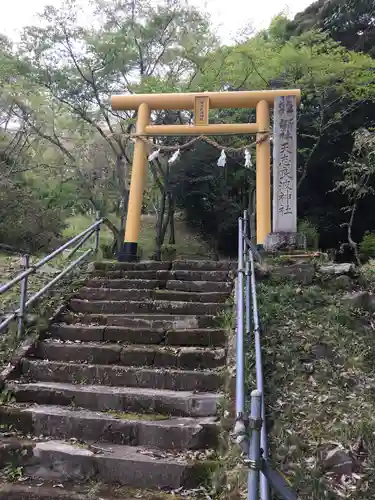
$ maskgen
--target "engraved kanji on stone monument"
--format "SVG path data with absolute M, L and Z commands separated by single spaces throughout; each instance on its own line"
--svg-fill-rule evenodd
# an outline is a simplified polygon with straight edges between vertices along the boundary
M 296 100 L 294 96 L 283 96 L 275 98 L 274 117 L 273 160 L 273 232 L 297 232 L 297 206 L 296 165 Z

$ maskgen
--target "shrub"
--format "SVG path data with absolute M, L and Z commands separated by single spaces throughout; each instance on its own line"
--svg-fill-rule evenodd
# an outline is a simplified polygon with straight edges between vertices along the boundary
M 375 233 L 367 231 L 364 235 L 363 239 L 359 245 L 359 251 L 360 257 L 362 261 L 366 262 L 370 259 L 375 258 Z
M 11 246 L 15 248 L 27 251 L 33 253 L 40 251 L 48 251 L 57 247 L 60 242 L 61 233 L 64 228 L 64 215 L 60 208 L 46 206 L 43 200 L 39 199 L 36 193 L 31 189 L 26 186 L 9 184 L 5 186 L 1 186 L 0 201 L 0 242 Z
M 114 257 L 113 244 L 111 243 L 106 243 L 108 242 L 104 243 L 101 243 L 100 247 L 103 259 L 113 259 Z
M 307 248 L 310 250 L 317 250 L 319 247 L 319 233 L 317 228 L 312 222 L 307 219 L 302 219 L 298 224 L 298 232 L 305 235 L 306 239 Z
M 165 261 L 171 261 L 175 259 L 177 251 L 175 245 L 163 245 L 161 250 L 162 252 L 162 260 Z

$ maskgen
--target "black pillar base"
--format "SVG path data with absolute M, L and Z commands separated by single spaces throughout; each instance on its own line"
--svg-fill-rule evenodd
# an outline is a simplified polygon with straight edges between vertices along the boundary
M 138 243 L 124 242 L 123 247 L 119 253 L 116 259 L 120 262 L 134 262 L 138 261 L 137 251 L 138 247 Z

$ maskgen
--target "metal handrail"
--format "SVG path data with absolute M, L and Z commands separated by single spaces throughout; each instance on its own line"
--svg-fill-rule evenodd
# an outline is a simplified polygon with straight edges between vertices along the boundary
M 248 500 L 258 500 L 260 492 L 260 500 L 270 500 L 270 485 L 278 493 L 283 500 L 298 500 L 295 492 L 291 490 L 284 478 L 279 472 L 272 470 L 268 462 L 268 448 L 267 431 L 265 423 L 264 384 L 262 361 L 261 332 L 258 310 L 255 271 L 255 260 L 260 260 L 260 256 L 248 236 L 248 218 L 246 210 L 243 216 L 238 219 L 238 273 L 236 287 L 236 313 L 237 318 L 236 329 L 236 421 L 233 435 L 246 457 L 243 462 L 249 467 L 248 482 Z M 256 364 L 256 389 L 251 392 L 251 409 L 249 418 L 245 418 L 245 391 L 244 376 L 245 356 L 244 325 L 246 329 L 247 346 L 250 348 L 251 335 L 254 334 L 254 345 Z
M 100 236 L 100 227 L 104 220 L 97 215 L 97 220 L 86 229 L 51 253 L 36 263 L 30 266 L 29 261 L 29 255 L 24 255 L 23 262 L 25 270 L 3 285 L 0 286 L 0 295 L 4 294 L 20 282 L 20 291 L 19 308 L 6 316 L 0 324 L 0 333 L 2 333 L 14 319 L 18 318 L 17 335 L 19 338 L 22 334 L 24 325 L 24 319 L 25 311 L 62 278 L 83 261 L 92 253 L 97 253 L 99 248 Z M 40 268 L 74 244 L 77 243 L 69 254 L 67 258 L 71 258 L 76 252 L 95 233 L 95 243 L 94 247 L 87 250 L 78 258 L 72 262 L 49 282 L 30 297 L 27 299 L 28 285 L 28 278 L 31 274 L 35 274 Z

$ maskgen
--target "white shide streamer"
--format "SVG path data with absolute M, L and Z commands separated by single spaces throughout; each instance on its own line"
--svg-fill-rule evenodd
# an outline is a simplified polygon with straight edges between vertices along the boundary
M 219 158 L 217 162 L 217 165 L 220 167 L 225 167 L 226 163 L 226 154 L 224 150 L 222 150 Z
M 169 158 L 168 163 L 171 164 L 175 163 L 178 159 L 180 155 L 180 149 L 178 149 L 178 150 L 174 152 L 172 156 Z
M 160 152 L 161 150 L 159 149 L 151 153 L 148 157 L 148 161 L 150 162 L 154 160 L 159 157 Z

